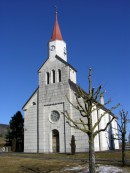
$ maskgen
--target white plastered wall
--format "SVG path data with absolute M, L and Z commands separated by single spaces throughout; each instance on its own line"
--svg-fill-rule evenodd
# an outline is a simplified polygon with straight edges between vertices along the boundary
M 76 73 L 71 67 L 70 69 L 70 80 L 75 83 L 76 83 Z
M 66 47 L 66 43 L 62 40 L 57 40 L 49 42 L 49 58 L 55 57 L 57 55 L 65 61 L 67 61 L 67 56 Z
M 70 134 L 75 136 L 76 148 L 76 152 L 85 152 L 89 150 L 88 139 L 88 138 L 87 134 L 79 130 L 72 128 L 71 131 L 72 133 Z M 76 110 L 72 105 L 71 107 L 71 114 L 70 114 L 73 120 L 78 121 L 80 120 L 78 119 L 82 117 L 81 116 L 78 110 Z M 75 95 L 72 89 L 71 91 L 71 95 L 70 100 L 75 106 L 77 102 L 76 103 Z M 86 121 L 83 117 L 82 119 L 85 121 Z M 81 101 L 82 103 L 82 100 Z
M 24 152 L 37 152 L 37 93 L 35 93 L 35 94 L 27 104 L 24 109 L 25 110 L 24 119 Z

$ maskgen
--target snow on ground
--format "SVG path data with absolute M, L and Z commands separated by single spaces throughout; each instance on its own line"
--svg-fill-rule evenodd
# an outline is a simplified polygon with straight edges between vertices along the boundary
M 100 165 L 97 170 L 101 173 L 122 173 L 123 172 L 121 168 L 116 167 L 112 166 L 107 166 L 109 165 L 102 166 Z
M 64 171 L 68 170 L 69 171 L 73 170 L 71 171 L 75 170 L 78 171 L 83 169 L 83 167 L 79 166 L 76 167 L 66 168 L 65 167 Z
M 99 173 L 129 173 L 129 172 L 124 170 L 121 168 L 113 166 L 107 165 L 97 165 L 96 172 Z M 66 168 L 65 171 L 68 170 L 69 170 L 72 171 L 70 170 L 80 171 L 80 173 L 89 173 L 89 170 L 85 168 L 87 166 L 82 167 L 80 166 L 76 166 L 78 167 Z

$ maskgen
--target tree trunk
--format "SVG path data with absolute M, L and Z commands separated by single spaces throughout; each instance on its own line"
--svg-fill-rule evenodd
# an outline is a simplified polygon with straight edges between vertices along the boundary
M 122 134 L 122 165 L 124 168 L 125 164 L 125 134 Z
M 16 138 L 13 138 L 12 141 L 11 148 L 12 152 L 16 152 Z
M 92 173 L 96 173 L 95 166 L 95 156 L 94 143 L 94 138 L 92 134 L 89 136 L 89 172 Z

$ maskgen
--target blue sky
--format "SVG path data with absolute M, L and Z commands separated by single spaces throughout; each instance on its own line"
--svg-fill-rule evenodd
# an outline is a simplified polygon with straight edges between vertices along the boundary
M 118 114 L 119 110 L 123 108 L 130 112 L 130 31 L 130 0 L 58 0 L 0 0 L 0 81 L 0 123 L 9 123 L 10 118 L 19 110 L 22 111 L 21 109 L 24 104 L 38 86 L 38 76 L 37 71 L 48 56 L 48 49 L 47 45 L 52 33 L 54 22 L 54 6 L 57 5 L 58 9 L 58 18 L 63 38 L 67 44 L 68 58 L 68 62 L 78 70 L 77 77 L 78 84 L 84 88 L 87 92 L 88 86 L 88 82 L 87 78 L 88 74 L 88 70 L 91 66 L 93 70 L 93 85 L 96 87 L 101 84 L 107 91 L 105 99 L 109 98 L 113 99 L 112 106 L 119 102 L 123 105 L 114 113 Z

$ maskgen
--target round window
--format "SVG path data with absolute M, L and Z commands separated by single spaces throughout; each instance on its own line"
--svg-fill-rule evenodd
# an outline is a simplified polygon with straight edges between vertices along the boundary
M 52 110 L 51 115 L 50 117 L 51 121 L 56 122 L 59 120 L 60 116 L 59 112 L 55 111 L 53 111 Z

